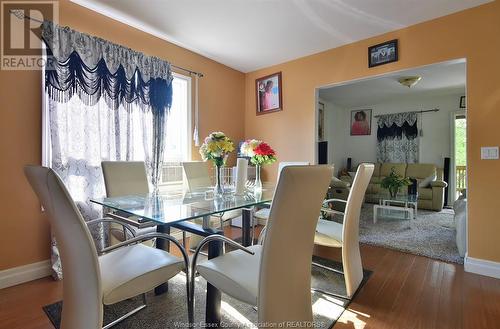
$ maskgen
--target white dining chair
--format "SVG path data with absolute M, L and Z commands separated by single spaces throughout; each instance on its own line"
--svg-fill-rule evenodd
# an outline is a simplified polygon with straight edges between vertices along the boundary
M 345 202 L 346 205 L 342 224 L 332 221 L 322 219 L 318 220 L 314 242 L 315 244 L 334 248 L 342 248 L 342 258 L 343 272 L 339 272 L 344 275 L 347 295 L 342 297 L 352 298 L 363 279 L 363 271 L 359 246 L 359 222 L 361 209 L 366 190 L 374 170 L 374 165 L 364 163 L 359 165 L 348 197 L 347 201 L 337 199 L 325 200 L 326 205 L 330 201 Z M 339 296 L 338 294 L 325 291 L 320 291 L 324 293 Z M 324 266 L 319 264 L 313 264 L 328 269 Z M 330 210 L 335 213 L 339 213 L 338 211 Z M 328 208 L 323 211 L 329 212 Z M 335 273 L 340 271 L 333 270 Z
M 287 324 L 283 329 L 298 323 L 312 323 L 311 289 L 311 258 L 313 250 L 315 229 L 320 210 L 333 170 L 332 166 L 294 166 L 284 168 L 275 191 L 264 243 L 246 248 L 229 239 L 219 235 L 209 236 L 200 243 L 193 257 L 192 264 L 191 289 L 194 289 L 194 280 L 196 272 L 221 291 L 241 301 L 257 307 L 259 323 L 271 325 L 281 323 Z M 237 249 L 215 258 L 197 264 L 198 254 L 205 244 L 215 240 L 222 240 Z
M 254 217 L 255 219 L 263 221 L 267 221 L 269 217 L 270 207 L 270 203 L 262 208 L 254 212 Z M 275 181 L 279 181 L 279 179 L 282 169 L 288 166 L 297 166 L 310 165 L 310 162 L 280 162 L 278 165 L 278 171 L 277 180 Z
M 110 305 L 142 294 L 145 303 L 105 326 L 104 329 L 111 327 L 146 307 L 145 293 L 168 280 L 182 271 L 186 271 L 186 293 L 189 300 L 189 259 L 185 250 L 176 239 L 166 234 L 153 233 L 131 239 L 104 249 L 104 254 L 99 257 L 87 225 L 105 222 L 113 222 L 128 226 L 111 218 L 96 219 L 86 223 L 60 178 L 52 169 L 39 166 L 26 166 L 24 170 L 26 177 L 40 200 L 48 216 L 49 221 L 54 231 L 60 253 L 64 278 L 63 285 L 63 304 L 60 329 L 101 329 L 103 321 L 103 305 Z M 153 239 L 162 239 L 175 244 L 181 252 L 183 258 L 178 258 L 164 251 L 143 245 L 142 241 Z M 192 320 L 192 304 L 188 302 L 188 317 Z
M 144 195 L 149 193 L 149 187 L 144 161 L 102 161 L 101 165 L 106 193 L 106 197 L 115 197 L 131 195 Z M 156 232 L 156 224 L 150 221 L 147 221 L 139 217 L 112 211 L 105 214 L 119 220 L 130 225 L 134 230 L 136 235 L 140 235 Z M 110 238 L 110 246 L 123 241 L 127 240 L 126 232 L 120 225 L 112 223 L 110 226 L 109 234 Z M 153 245 L 152 241 L 147 242 Z
M 191 192 L 204 191 L 213 185 L 209 173 L 209 167 L 207 162 L 197 161 L 190 161 L 186 162 L 182 162 L 182 165 L 186 179 L 189 191 Z M 223 230 L 224 224 L 226 222 L 242 215 L 241 209 L 232 210 L 211 216 L 211 224 L 214 225 L 216 220 L 218 223 L 219 229 Z M 190 241 L 190 245 L 195 246 L 201 241 L 201 237 L 197 236 L 191 236 Z M 201 223 L 203 219 L 193 220 L 197 223 Z

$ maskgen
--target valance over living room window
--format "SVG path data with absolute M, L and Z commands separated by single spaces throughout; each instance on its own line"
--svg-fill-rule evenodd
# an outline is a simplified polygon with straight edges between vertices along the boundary
M 418 131 L 417 124 L 418 114 L 415 112 L 409 112 L 405 113 L 401 113 L 381 115 L 379 116 L 378 121 L 377 139 L 380 141 L 386 139 L 392 139 L 397 138 L 401 139 L 403 135 L 404 136 L 409 139 L 415 139 L 418 135 Z
M 417 163 L 419 158 L 419 146 L 417 121 L 418 117 L 418 113 L 414 112 L 405 112 L 400 113 L 381 115 L 378 118 L 377 143 L 377 162 Z

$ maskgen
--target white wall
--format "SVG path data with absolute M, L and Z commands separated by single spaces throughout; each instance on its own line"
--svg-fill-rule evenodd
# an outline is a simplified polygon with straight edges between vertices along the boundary
M 329 162 L 335 164 L 337 170 L 345 167 L 346 159 L 351 156 L 354 165 L 363 162 L 376 162 L 377 120 L 374 115 L 413 111 L 423 109 L 440 108 L 439 112 L 424 113 L 418 123 L 418 127 L 423 129 L 423 137 L 420 137 L 420 163 L 433 163 L 443 168 L 443 157 L 451 157 L 451 112 L 459 110 L 459 98 L 464 93 L 447 95 L 424 95 L 400 98 L 382 103 L 350 108 L 342 108 L 329 101 L 325 101 L 325 134 L 329 143 Z M 370 136 L 350 136 L 350 111 L 360 109 L 372 109 L 372 127 Z

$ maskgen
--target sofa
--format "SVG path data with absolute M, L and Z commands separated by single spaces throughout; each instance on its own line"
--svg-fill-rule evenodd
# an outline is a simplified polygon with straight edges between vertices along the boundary
M 407 177 L 416 179 L 419 185 L 418 190 L 418 208 L 423 209 L 437 211 L 441 211 L 444 204 L 444 191 L 448 184 L 443 181 L 443 172 L 441 168 L 437 168 L 435 164 L 427 164 L 419 163 L 415 164 L 397 163 L 376 163 L 374 171 L 365 195 L 365 202 L 374 203 L 378 203 L 380 198 L 381 194 L 387 195 L 387 191 L 381 187 L 381 182 L 384 177 L 388 176 L 393 168 L 397 174 L 403 177 Z M 346 184 L 346 190 L 352 182 L 353 178 L 350 176 L 341 176 L 340 180 Z M 431 176 L 433 180 L 424 186 L 420 186 L 423 181 Z M 407 193 L 407 189 L 403 188 L 399 193 Z M 340 189 L 340 183 L 336 182 L 336 189 Z

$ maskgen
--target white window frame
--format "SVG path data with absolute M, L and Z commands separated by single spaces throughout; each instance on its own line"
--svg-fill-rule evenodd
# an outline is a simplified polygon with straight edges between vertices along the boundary
M 192 114 L 193 110 L 192 105 L 192 77 L 188 76 L 174 72 L 172 74 L 174 78 L 181 79 L 187 82 L 187 94 L 186 92 L 187 100 L 187 115 L 186 136 L 185 136 L 187 143 L 187 154 L 182 161 L 190 161 L 192 158 L 192 146 L 193 142 L 192 127 Z M 177 189 L 181 188 L 186 185 L 185 179 L 185 175 L 183 174 L 183 180 L 178 183 L 167 183 L 160 179 L 160 185 L 163 190 L 167 189 Z M 163 168 L 167 167 L 165 164 Z

